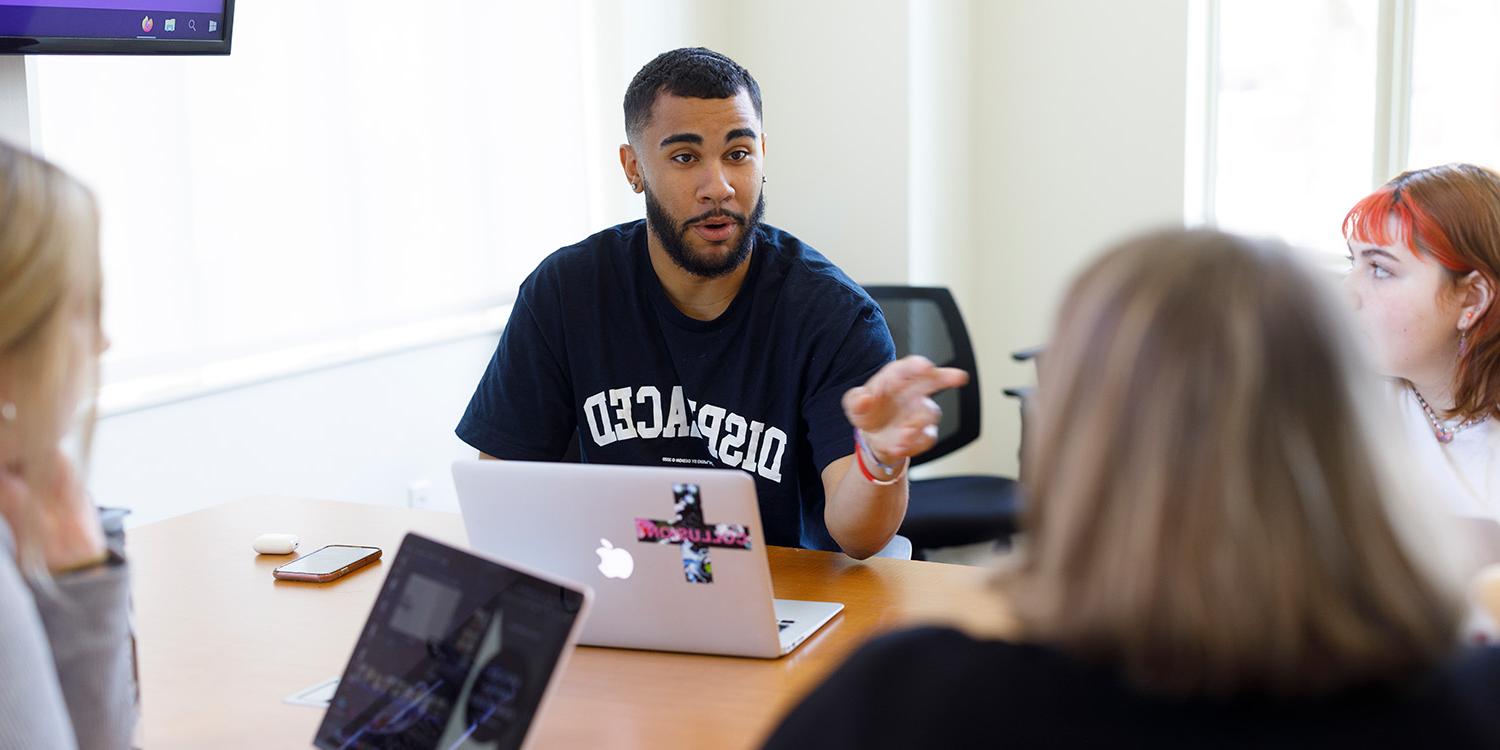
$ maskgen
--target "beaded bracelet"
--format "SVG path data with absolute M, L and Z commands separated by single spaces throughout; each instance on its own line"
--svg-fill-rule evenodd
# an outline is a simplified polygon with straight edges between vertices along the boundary
M 856 460 L 861 472 L 868 481 L 879 486 L 889 486 L 897 483 L 902 477 L 908 460 L 904 460 L 898 474 L 898 468 L 882 462 L 868 445 L 859 429 L 855 427 L 854 434 L 856 445 Z M 868 455 L 869 459 L 886 478 L 878 479 L 866 463 L 864 458 Z

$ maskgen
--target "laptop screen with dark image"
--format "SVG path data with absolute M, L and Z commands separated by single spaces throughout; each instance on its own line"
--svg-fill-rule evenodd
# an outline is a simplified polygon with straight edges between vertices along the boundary
M 584 594 L 410 533 L 399 550 L 315 738 L 319 748 L 519 748 L 523 740 L 584 602 Z

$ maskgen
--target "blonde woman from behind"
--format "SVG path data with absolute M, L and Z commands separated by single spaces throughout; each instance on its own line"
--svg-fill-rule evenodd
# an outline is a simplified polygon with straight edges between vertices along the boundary
M 81 402 L 88 400 L 99 356 L 106 344 L 100 325 L 100 283 L 95 202 L 86 189 L 54 166 L 0 142 L 0 748 L 120 748 L 129 746 L 136 713 L 128 617 L 127 569 L 118 553 L 107 548 L 97 512 L 81 487 L 77 471 L 59 447 Z M 89 424 L 82 428 L 86 453 Z
M 1114 248 L 1080 275 L 1067 293 L 1038 379 L 1036 441 L 1027 447 L 1028 492 L 1019 560 L 1000 577 L 1000 595 L 1019 627 L 1002 639 L 943 628 L 909 630 L 881 637 L 862 648 L 790 715 L 768 743 L 772 747 L 946 747 L 987 745 L 1023 747 L 1500 747 L 1500 652 L 1459 646 L 1462 599 L 1440 564 L 1417 556 L 1405 538 L 1423 525 L 1391 482 L 1366 418 L 1367 384 L 1337 303 L 1279 246 L 1210 231 L 1173 230 L 1139 237 Z

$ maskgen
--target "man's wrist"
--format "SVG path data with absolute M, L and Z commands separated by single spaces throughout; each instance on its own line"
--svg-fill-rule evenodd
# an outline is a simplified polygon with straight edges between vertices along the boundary
M 904 477 L 905 471 L 910 462 L 909 458 L 901 459 L 899 465 L 893 466 L 881 458 L 872 448 L 862 430 L 854 428 L 856 463 L 862 475 L 870 482 L 882 486 L 894 485 Z

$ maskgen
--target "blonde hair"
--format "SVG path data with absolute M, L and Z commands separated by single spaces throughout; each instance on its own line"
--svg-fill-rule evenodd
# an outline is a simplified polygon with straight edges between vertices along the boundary
M 54 476 L 41 476 L 41 467 L 50 467 L 71 420 L 67 405 L 80 394 L 72 391 L 94 381 L 96 357 L 92 348 L 80 359 L 70 328 L 77 320 L 77 305 L 90 309 L 98 336 L 100 283 L 98 252 L 98 215 L 94 197 L 85 187 L 54 165 L 0 141 L 0 369 L 8 378 L 9 393 L 0 392 L 0 400 L 14 404 L 14 419 L 0 425 L 0 434 L 19 450 L 18 460 L 34 498 L 55 498 Z M 22 567 L 33 573 L 42 571 L 38 506 L 23 506 L 14 533 Z M 84 427 L 83 448 L 86 455 L 93 419 Z
M 1034 443 L 1027 447 L 1025 537 L 1018 565 L 999 579 L 1029 638 L 1116 668 L 1142 688 L 1180 694 L 1312 694 L 1410 673 L 1453 651 L 1459 634 L 1460 598 L 1436 566 L 1411 554 L 1387 504 L 1395 500 L 1363 415 L 1375 402 L 1362 400 L 1361 367 L 1335 299 L 1279 245 L 1205 230 L 1169 230 L 1140 237 L 1118 246 L 1078 277 L 1067 296 L 1040 370 Z

